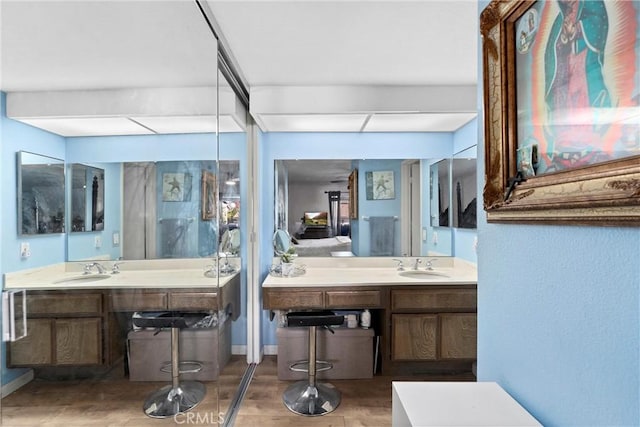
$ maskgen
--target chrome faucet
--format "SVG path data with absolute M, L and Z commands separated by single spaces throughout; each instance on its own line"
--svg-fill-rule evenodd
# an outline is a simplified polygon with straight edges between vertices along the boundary
M 423 261 L 419 258 L 416 258 L 415 261 L 413 268 L 413 270 L 418 270 L 418 265 Z
M 91 274 L 93 267 L 95 267 L 99 274 L 103 274 L 105 270 L 103 266 L 100 263 L 96 262 L 91 262 L 93 263 L 89 263 L 85 264 L 84 269 L 84 274 Z
M 117 261 L 113 263 L 112 268 L 111 274 L 119 274 L 120 272 L 120 268 L 119 268 L 122 263 Z
M 438 261 L 435 259 L 431 260 L 427 260 L 426 262 L 426 265 L 425 270 L 431 271 L 432 269 L 433 271 L 433 262 Z
M 403 271 L 404 269 L 403 265 L 403 261 L 399 259 L 393 259 L 394 262 L 395 260 L 398 264 L 397 265 L 397 270 L 399 271 Z

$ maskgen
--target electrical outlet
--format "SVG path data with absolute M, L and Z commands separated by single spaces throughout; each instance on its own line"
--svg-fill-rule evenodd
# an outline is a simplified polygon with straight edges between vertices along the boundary
M 120 240 L 119 232 L 113 232 L 112 237 L 112 245 L 115 247 L 119 246 Z
M 422 241 L 425 242 L 427 241 L 427 230 L 426 228 L 422 228 Z
M 101 248 L 102 244 L 101 236 L 95 236 L 94 242 L 95 244 L 95 248 Z
M 478 236 L 474 237 L 473 244 L 473 249 L 475 253 L 477 253 L 478 247 L 478 237 L 476 237 Z
M 30 244 L 27 242 L 22 242 L 20 246 L 20 254 L 21 258 L 27 258 L 31 256 L 30 248 Z
M 438 234 L 435 230 L 433 233 L 432 239 L 432 243 L 435 245 L 437 245 L 438 241 Z

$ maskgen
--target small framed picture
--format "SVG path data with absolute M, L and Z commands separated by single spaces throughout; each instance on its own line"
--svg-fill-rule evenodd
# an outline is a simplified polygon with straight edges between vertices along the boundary
M 370 172 L 366 172 L 366 196 L 367 200 L 382 200 L 395 199 L 394 176 L 393 171 L 372 171 Z

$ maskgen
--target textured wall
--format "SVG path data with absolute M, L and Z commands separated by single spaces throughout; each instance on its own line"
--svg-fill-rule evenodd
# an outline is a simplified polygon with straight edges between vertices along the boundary
M 618 228 L 563 226 L 489 225 L 481 211 L 479 216 L 478 347 L 478 380 L 483 381 L 497 381 L 545 426 L 636 426 L 640 424 L 639 304 L 640 300 L 640 228 Z M 484 163 L 479 157 L 479 182 L 483 179 Z M 480 124 L 477 137 L 482 140 L 483 132 Z M 487 1 L 480 1 L 479 11 L 487 5 Z M 480 144 L 477 155 L 483 157 Z

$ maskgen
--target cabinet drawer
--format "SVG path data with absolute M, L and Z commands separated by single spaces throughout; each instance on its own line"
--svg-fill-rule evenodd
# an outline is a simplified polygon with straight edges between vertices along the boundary
M 392 290 L 392 310 L 411 309 L 418 309 L 441 310 L 451 311 L 470 310 L 475 311 L 477 306 L 477 293 L 475 289 L 445 289 L 403 290 Z
M 284 309 L 309 308 L 323 308 L 323 291 L 271 291 L 265 294 L 264 303 L 264 308 L 275 309 Z
M 366 290 L 362 291 L 326 291 L 326 308 L 358 308 L 381 307 L 381 292 L 378 290 Z
M 54 295 L 50 294 L 46 295 L 27 295 L 27 312 L 29 316 L 51 314 L 55 315 L 62 314 L 100 314 L 102 311 L 102 293 L 96 293 L 80 294 L 72 293 L 62 293 Z
M 174 310 L 217 310 L 217 294 L 214 292 L 191 292 L 187 293 L 169 293 L 169 309 Z
M 114 311 L 133 311 L 156 310 L 166 310 L 168 307 L 166 292 L 124 292 L 120 293 L 112 293 L 111 296 L 112 307 Z

